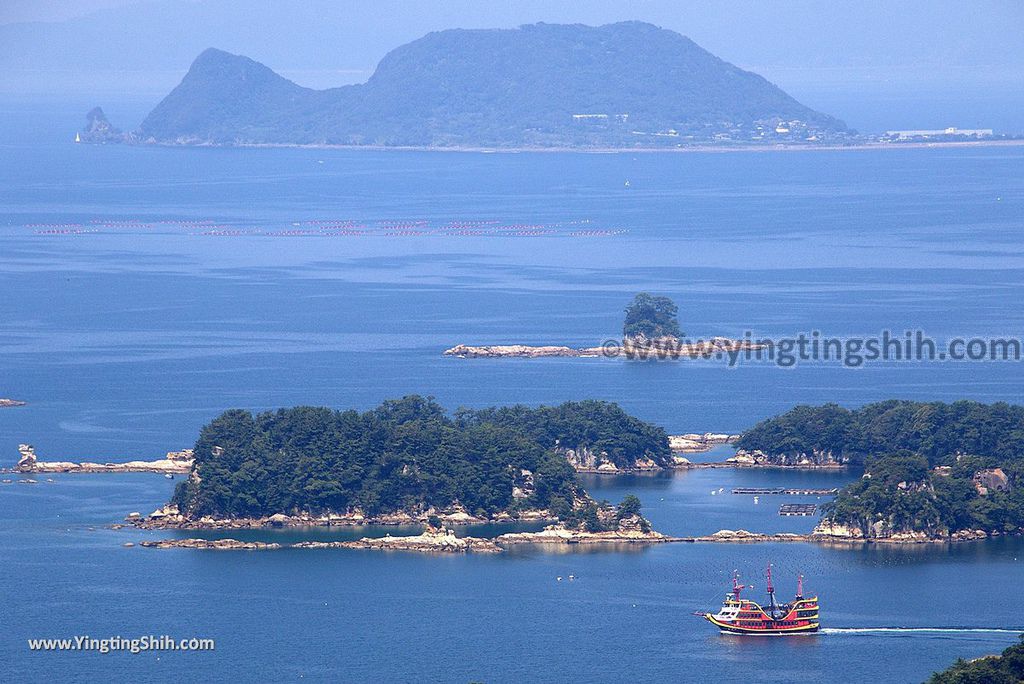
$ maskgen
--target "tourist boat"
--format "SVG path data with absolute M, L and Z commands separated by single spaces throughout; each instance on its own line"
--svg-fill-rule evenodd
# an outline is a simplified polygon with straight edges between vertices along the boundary
M 799 576 L 796 596 L 791 603 L 777 604 L 775 600 L 775 591 L 772 581 L 772 571 L 770 563 L 766 571 L 767 582 L 768 605 L 763 607 L 754 601 L 741 597 L 741 592 L 749 586 L 740 584 L 738 573 L 734 573 L 732 580 L 733 586 L 718 613 L 704 612 L 702 616 L 720 629 L 722 633 L 750 635 L 779 635 L 809 633 L 819 631 L 819 604 L 817 596 L 803 597 L 803 575 Z

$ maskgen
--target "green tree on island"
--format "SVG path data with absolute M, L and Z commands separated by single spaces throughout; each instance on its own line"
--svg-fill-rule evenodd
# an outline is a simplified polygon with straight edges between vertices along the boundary
M 960 659 L 948 669 L 940 673 L 936 673 L 928 680 L 928 684 L 1014 684 L 1024 681 L 1024 642 L 1006 648 L 1000 656 L 990 656 L 971 661 Z
M 641 501 L 633 493 L 625 496 L 617 508 L 617 519 L 620 520 L 634 516 L 639 516 L 641 511 Z
M 645 292 L 641 292 L 635 296 L 634 300 L 625 310 L 625 317 L 623 329 L 624 338 L 644 337 L 648 339 L 654 339 L 664 337 L 672 337 L 677 338 L 682 335 L 677 318 L 678 308 L 674 302 L 667 297 L 655 296 Z

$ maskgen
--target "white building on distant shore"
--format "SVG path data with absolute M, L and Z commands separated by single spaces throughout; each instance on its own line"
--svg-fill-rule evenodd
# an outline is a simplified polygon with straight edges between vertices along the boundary
M 922 130 L 896 130 L 886 131 L 886 137 L 898 139 L 902 140 L 916 138 L 922 138 L 946 136 L 961 136 L 979 138 L 989 137 L 993 135 L 993 129 L 961 129 L 954 127 L 949 127 L 944 129 Z

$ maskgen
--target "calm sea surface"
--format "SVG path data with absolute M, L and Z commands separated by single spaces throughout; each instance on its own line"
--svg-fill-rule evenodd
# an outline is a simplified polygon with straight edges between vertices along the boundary
M 0 393 L 30 404 L 0 411 L 0 466 L 13 466 L 18 442 L 32 442 L 43 459 L 153 458 L 192 443 L 200 427 L 226 407 L 267 408 L 303 404 L 364 408 L 409 393 L 431 394 L 448 407 L 609 399 L 672 432 L 737 431 L 796 404 L 833 401 L 852 406 L 889 397 L 1021 402 L 1022 363 L 886 363 L 851 369 L 824 362 L 783 369 L 761 362 L 730 369 L 720 362 L 628 363 L 618 359 L 460 360 L 440 355 L 454 343 L 599 343 L 619 332 L 622 309 L 639 289 L 670 295 L 679 303 L 682 326 L 690 336 L 790 335 L 814 331 L 845 337 L 921 329 L 933 336 L 1022 336 L 1024 272 L 1024 148 L 923 149 L 717 154 L 489 154 L 267 149 L 169 149 L 72 145 L 80 110 L 0 101 Z M 175 482 L 142 474 L 69 476 L 0 485 L 0 571 L 6 582 L 0 613 L 0 679 L 7 681 L 628 681 L 919 681 L 954 660 L 1002 650 L 1024 626 L 1024 543 L 1008 541 L 928 549 L 831 549 L 808 545 L 675 545 L 625 552 L 539 552 L 443 558 L 349 551 L 228 553 L 122 548 L 122 543 L 162 535 L 106 528 L 130 511 L 148 512 L 166 501 Z M 667 476 L 587 478 L 586 485 L 599 498 L 638 493 L 657 529 L 678 535 L 729 529 L 807 531 L 813 519 L 778 517 L 779 498 L 729 495 L 732 486 L 839 486 L 857 474 L 709 471 Z M 784 594 L 792 593 L 798 571 L 822 598 L 825 634 L 797 639 L 738 639 L 720 636 L 690 613 L 720 603 L 733 568 L 762 590 L 761 568 L 774 561 Z M 82 635 L 214 637 L 214 653 L 30 653 L 25 639 Z M 367 530 L 249 533 L 254 539 L 347 538 Z

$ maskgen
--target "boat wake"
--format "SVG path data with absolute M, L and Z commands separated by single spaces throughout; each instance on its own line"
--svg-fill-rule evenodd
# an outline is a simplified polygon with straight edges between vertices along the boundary
M 996 634 L 1019 635 L 1024 633 L 1024 629 L 953 627 L 938 627 L 934 628 L 918 627 L 878 627 L 876 628 L 823 628 L 818 631 L 822 634 L 837 634 L 841 635 L 850 634 L 877 635 L 892 634 L 950 635 L 959 634 Z

